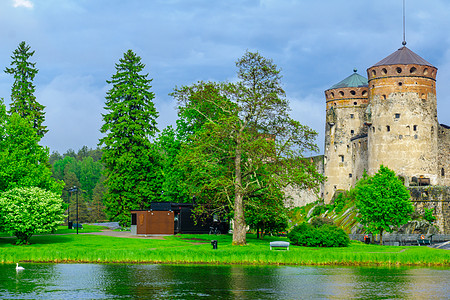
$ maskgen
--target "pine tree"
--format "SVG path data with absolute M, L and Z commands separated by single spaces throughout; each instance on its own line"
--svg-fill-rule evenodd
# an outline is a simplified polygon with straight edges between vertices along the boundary
M 37 135 L 42 138 L 47 131 L 46 127 L 43 123 L 45 119 L 44 106 L 38 103 L 35 96 L 34 97 L 35 88 L 33 81 L 38 71 L 35 67 L 36 63 L 29 62 L 29 59 L 34 55 L 35 51 L 30 51 L 30 47 L 23 41 L 13 53 L 11 65 L 13 67 L 5 69 L 5 73 L 13 75 L 14 81 L 11 91 L 11 98 L 10 113 L 17 113 L 22 117 L 29 119 L 33 128 L 37 131 Z
M 154 137 L 157 131 L 156 122 L 158 115 L 153 103 L 154 94 L 150 90 L 151 79 L 147 79 L 148 75 L 141 74 L 145 66 L 139 57 L 132 50 L 128 50 L 116 66 L 117 71 L 107 83 L 112 85 L 106 96 L 106 114 L 102 115 L 104 123 L 100 131 L 107 135 L 99 141 L 103 149 L 103 155 L 101 160 L 105 168 L 106 184 L 105 204 L 108 216 L 126 226 L 130 223 L 130 210 L 148 208 L 150 202 L 160 199 L 161 191 L 161 169 L 159 156 L 155 146 L 151 143 L 150 138 Z

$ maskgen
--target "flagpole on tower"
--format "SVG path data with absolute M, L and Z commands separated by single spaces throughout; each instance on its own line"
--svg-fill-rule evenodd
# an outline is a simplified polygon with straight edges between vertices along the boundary
M 407 43 L 406 42 L 406 37 L 405 20 L 405 0 L 403 0 L 403 40 L 402 44 L 404 47 Z

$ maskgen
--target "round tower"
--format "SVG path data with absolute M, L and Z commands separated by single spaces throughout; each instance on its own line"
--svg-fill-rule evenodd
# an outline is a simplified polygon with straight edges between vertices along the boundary
M 325 138 L 324 161 L 324 175 L 328 178 L 324 185 L 323 198 L 328 204 L 337 190 L 347 190 L 351 187 L 353 174 L 351 139 L 358 136 L 365 134 L 364 115 L 368 102 L 368 84 L 367 79 L 360 75 L 354 69 L 354 73 L 325 91 L 326 103 L 326 119 Z
M 384 165 L 395 171 L 397 175 L 402 176 L 408 184 L 413 178 L 424 178 L 425 182 L 429 180 L 431 184 L 437 184 L 437 133 L 438 125 L 437 116 L 436 87 L 435 89 L 437 68 L 404 46 L 395 52 L 371 67 L 367 69 L 369 88 L 369 98 L 370 104 L 368 109 L 371 113 L 368 129 L 368 171 L 370 175 L 378 171 L 380 165 Z

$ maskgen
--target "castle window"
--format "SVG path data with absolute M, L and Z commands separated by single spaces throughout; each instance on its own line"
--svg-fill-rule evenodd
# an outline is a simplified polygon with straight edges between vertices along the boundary
M 445 176 L 445 172 L 443 167 L 441 170 L 441 176 Z
M 350 118 L 353 119 L 354 118 L 354 114 L 350 114 Z
M 339 155 L 340 161 L 343 162 L 344 162 L 344 155 Z
M 413 66 L 410 70 L 411 75 L 412 74 L 416 73 L 417 69 L 414 67 Z
M 396 71 L 399 75 L 402 71 L 403 70 L 399 67 L 398 68 L 397 66 Z
M 386 127 L 387 132 L 390 132 L 390 126 L 388 124 Z
M 372 70 L 372 76 L 376 76 L 376 71 L 374 70 Z
M 353 90 L 350 91 L 351 95 L 355 95 L 357 93 Z
M 357 105 L 357 102 L 352 103 L 355 105 Z
M 352 178 L 352 175 L 353 174 L 349 173 L 349 178 Z
M 398 82 L 398 86 L 402 86 L 403 83 L 402 82 Z
M 383 68 L 381 71 L 382 74 L 385 75 L 387 74 L 387 72 L 386 68 Z
M 383 100 L 386 100 L 386 95 L 382 95 Z
M 339 94 L 342 98 L 344 96 L 344 92 L 343 91 L 339 91 Z
M 330 94 L 332 99 L 333 97 L 334 99 L 335 94 L 334 96 L 334 92 L 331 92 Z
M 353 135 L 354 134 L 354 130 L 351 130 L 351 134 Z
M 362 96 L 366 96 L 367 95 L 367 91 L 365 89 L 362 93 Z
M 423 72 L 424 75 L 427 75 L 428 73 L 428 68 L 425 68 Z
M 413 125 L 413 131 L 417 131 L 418 126 L 417 125 Z
M 395 116 L 396 119 L 399 119 L 400 117 L 400 113 L 396 113 Z

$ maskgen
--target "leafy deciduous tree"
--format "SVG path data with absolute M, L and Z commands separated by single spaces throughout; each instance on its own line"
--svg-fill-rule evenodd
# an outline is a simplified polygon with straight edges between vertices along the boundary
M 411 218 L 414 208 L 410 200 L 410 196 L 409 192 L 395 174 L 395 172 L 386 167 L 381 165 L 379 171 L 372 176 L 361 179 L 357 184 L 355 188 L 356 192 L 357 207 L 360 215 L 358 221 L 370 232 L 380 234 L 380 245 L 382 245 L 382 236 L 384 231 L 392 232 L 395 226 L 400 226 L 407 223 Z
M 105 166 L 106 188 L 105 203 L 109 217 L 127 226 L 130 222 L 130 210 L 147 208 L 150 202 L 160 199 L 161 191 L 161 170 L 158 153 L 155 146 L 151 143 L 150 138 L 154 137 L 157 131 L 156 122 L 158 115 L 153 103 L 154 94 L 150 90 L 150 84 L 151 80 L 147 79 L 148 75 L 141 74 L 145 66 L 139 57 L 132 50 L 128 50 L 115 66 L 117 71 L 107 83 L 112 85 L 106 96 L 106 107 L 107 113 L 103 115 L 104 123 L 100 131 L 107 135 L 99 141 L 103 148 L 103 155 L 101 160 Z
M 0 132 L 2 132 L 0 139 L 0 191 L 5 191 L 17 187 L 37 187 L 58 193 L 62 191 L 62 184 L 53 178 L 48 161 L 49 154 L 48 148 L 41 147 L 38 143 L 41 138 L 36 135 L 36 131 L 32 128 L 28 121 L 15 113 L 9 116 L 5 115 L 5 109 L 3 104 L 0 100 Z
M 11 74 L 14 78 L 14 82 L 12 87 L 11 98 L 10 113 L 17 113 L 22 117 L 26 118 L 31 122 L 32 126 L 36 131 L 39 137 L 43 137 L 47 130 L 43 123 L 45 119 L 44 106 L 38 103 L 35 96 L 34 97 L 35 88 L 33 81 L 38 71 L 35 67 L 35 63 L 30 62 L 29 59 L 34 55 L 35 51 L 30 51 L 30 46 L 23 41 L 13 53 L 11 65 L 13 67 L 5 69 L 5 73 Z
M 226 205 L 234 212 L 233 245 L 242 245 L 246 243 L 246 225 L 245 214 L 246 202 L 252 201 L 257 194 L 279 191 L 288 185 L 300 188 L 309 187 L 316 189 L 322 177 L 311 163 L 302 156 L 303 151 L 314 151 L 318 149 L 314 142 L 316 132 L 289 117 L 289 104 L 281 87 L 280 71 L 272 61 L 263 57 L 258 53 L 247 52 L 237 63 L 239 82 L 235 84 L 228 83 L 218 84 L 208 83 L 215 88 L 207 90 L 205 82 L 175 90 L 174 95 L 180 104 L 180 112 L 193 111 L 205 120 L 200 129 L 190 135 L 187 143 L 183 144 L 179 160 L 189 168 L 185 173 L 192 187 L 191 193 L 213 206 Z
M 59 224 L 64 220 L 64 213 L 63 202 L 58 194 L 35 187 L 26 187 L 24 188 L 15 188 L 0 194 L 0 230 L 17 237 L 17 244 L 28 244 L 32 235 L 36 233 L 43 233 L 54 232 Z

